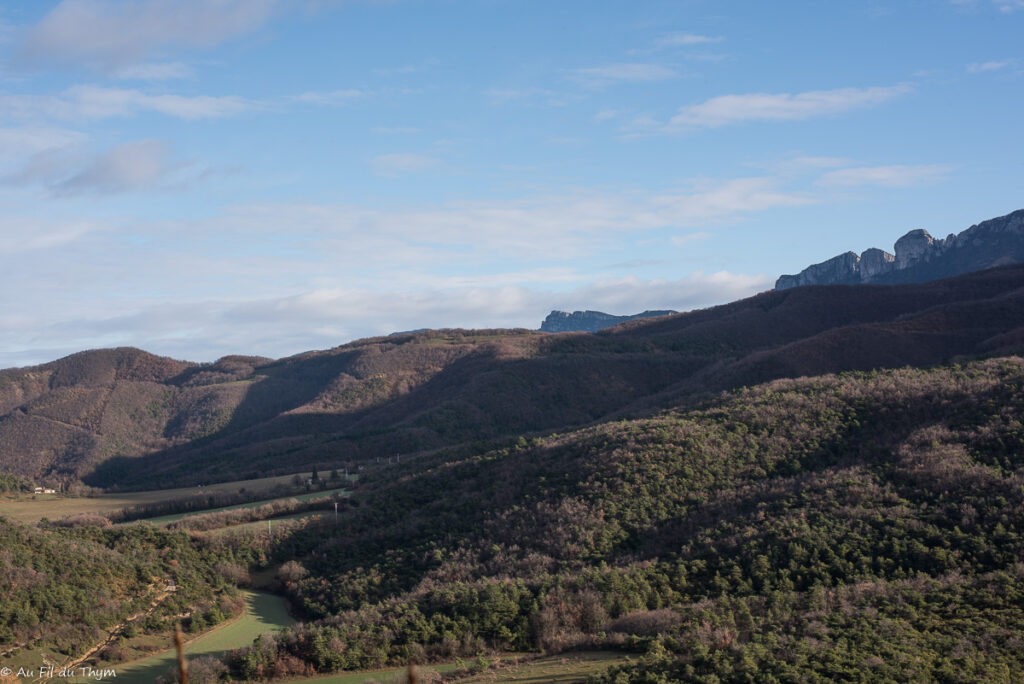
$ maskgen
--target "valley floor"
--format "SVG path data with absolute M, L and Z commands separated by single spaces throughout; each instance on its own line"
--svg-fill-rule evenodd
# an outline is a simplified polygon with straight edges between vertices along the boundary
M 262 634 L 277 631 L 296 622 L 288 615 L 286 602 L 278 596 L 263 592 L 245 592 L 246 608 L 242 615 L 207 632 L 185 643 L 185 651 L 190 660 L 206 655 L 212 655 L 249 645 Z M 98 669 L 112 668 L 116 673 L 116 681 L 120 684 L 151 684 L 174 665 L 177 657 L 173 648 L 148 657 Z M 95 681 L 81 678 L 80 682 Z

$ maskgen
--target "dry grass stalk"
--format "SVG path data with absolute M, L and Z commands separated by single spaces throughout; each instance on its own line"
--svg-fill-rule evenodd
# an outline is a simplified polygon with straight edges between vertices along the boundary
M 177 652 L 179 671 L 180 684 L 187 684 L 188 680 L 187 675 L 187 662 L 184 651 L 184 641 L 180 623 L 176 625 L 175 634 L 175 645 Z

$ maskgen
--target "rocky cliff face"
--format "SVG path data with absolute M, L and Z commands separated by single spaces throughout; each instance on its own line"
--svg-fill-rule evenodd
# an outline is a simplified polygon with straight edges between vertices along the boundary
M 656 317 L 678 313 L 670 310 L 646 311 L 634 315 L 618 316 L 596 311 L 576 311 L 571 313 L 555 310 L 548 315 L 541 325 L 540 330 L 544 332 L 594 332 L 614 326 L 635 319 Z
M 783 275 L 778 278 L 774 289 L 781 290 L 808 285 L 852 284 L 868 283 L 887 284 L 923 282 L 962 274 L 997 266 L 1024 262 L 1024 210 L 1019 210 L 1005 216 L 982 222 L 956 235 L 951 234 L 944 239 L 936 239 L 923 229 L 912 230 L 895 242 L 894 255 L 873 247 L 858 255 L 851 251 L 821 263 L 812 265 L 795 275 Z

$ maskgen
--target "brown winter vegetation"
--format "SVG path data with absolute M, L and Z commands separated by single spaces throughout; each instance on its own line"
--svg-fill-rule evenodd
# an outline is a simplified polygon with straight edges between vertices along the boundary
M 271 678 L 305 667 L 321 672 L 471 656 L 486 651 L 625 648 L 644 656 L 601 682 L 835 680 L 1012 681 L 1024 675 L 1020 636 L 1024 618 L 1024 359 L 1009 357 L 960 365 L 780 380 L 716 397 L 697 408 L 679 408 L 645 419 L 622 420 L 474 454 L 440 453 L 371 477 L 337 526 L 327 520 L 295 533 L 277 550 L 291 560 L 283 586 L 310 623 L 228 658 L 232 677 Z
M 1024 346 L 1024 267 L 1008 267 L 939 282 L 910 286 L 811 287 L 766 293 L 728 305 L 653 320 L 633 322 L 603 333 L 546 335 L 527 331 L 431 331 L 358 341 L 337 348 L 274 361 L 249 357 L 227 357 L 213 364 L 188 364 L 130 349 L 85 352 L 38 367 L 0 372 L 0 469 L 42 481 L 145 487 L 231 480 L 319 465 L 373 463 L 375 459 L 521 434 L 557 430 L 688 401 L 707 393 L 785 377 L 946 362 L 956 358 L 1014 352 Z
M 32 477 L 85 476 L 90 482 L 148 484 L 245 475 L 248 469 L 365 467 L 358 486 L 338 512 L 267 530 L 221 535 L 161 529 L 149 524 L 112 525 L 90 516 L 32 527 L 2 522 L 0 640 L 20 648 L 42 643 L 70 657 L 145 604 L 159 583 L 174 579 L 179 588 L 139 630 L 167 630 L 170 619 L 187 614 L 186 629 L 197 632 L 229 615 L 237 583 L 277 586 L 305 622 L 196 667 L 213 680 L 249 681 L 519 652 L 615 649 L 635 655 L 594 682 L 747 681 L 1019 681 L 1024 675 L 1024 267 L 1011 267 L 926 285 L 810 288 L 770 292 L 722 307 L 624 326 L 601 334 L 542 335 L 524 331 L 433 331 L 365 341 L 278 361 L 236 357 L 203 367 L 123 349 L 0 374 L 2 454 L 15 444 L 41 449 L 26 458 Z M 208 527 L 284 512 L 273 507 L 248 513 L 221 512 L 184 524 Z M 137 425 L 136 450 L 107 459 L 101 446 Z M 25 477 L 7 477 L 5 489 L 24 492 Z M 167 400 L 138 415 L 158 394 Z

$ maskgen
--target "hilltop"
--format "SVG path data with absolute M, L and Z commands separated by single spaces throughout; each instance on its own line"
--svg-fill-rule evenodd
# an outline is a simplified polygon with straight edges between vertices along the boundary
M 339 347 L 278 360 L 234 355 L 208 365 L 161 358 L 133 348 L 85 352 L 36 367 L 0 371 L 0 470 L 39 480 L 140 488 L 238 479 L 318 466 L 346 465 L 524 434 L 542 434 L 693 401 L 711 393 L 784 377 L 940 363 L 955 359 L 1019 352 L 1024 344 L 1024 266 L 1014 266 L 926 284 L 860 287 L 809 287 L 765 293 L 719 307 L 630 323 L 594 334 L 546 334 L 522 330 L 436 330 L 357 341 Z

